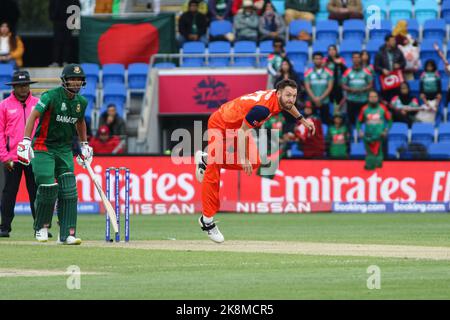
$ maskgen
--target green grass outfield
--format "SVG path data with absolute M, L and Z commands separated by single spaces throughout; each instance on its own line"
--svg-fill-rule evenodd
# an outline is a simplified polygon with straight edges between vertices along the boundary
M 85 242 L 79 247 L 56 246 L 53 240 L 46 244 L 38 244 L 33 241 L 30 217 L 20 216 L 15 218 L 11 238 L 0 239 L 0 299 L 450 299 L 450 254 L 444 253 L 432 258 L 384 257 L 391 252 L 388 245 L 425 246 L 430 248 L 416 248 L 417 252 L 431 252 L 437 247 L 450 252 L 450 214 L 291 214 L 287 215 L 221 214 L 216 217 L 227 242 L 221 246 L 209 242 L 197 224 L 197 216 L 131 216 L 131 241 L 129 245 L 104 244 L 104 216 L 79 215 L 78 235 Z M 337 252 L 330 255 L 318 252 L 306 254 L 278 252 L 244 252 L 258 247 L 271 248 L 272 242 L 278 246 L 294 245 L 301 249 L 306 243 L 379 245 L 382 253 L 378 256 L 364 255 L 364 251 L 356 256 Z M 69 290 L 66 286 L 66 268 L 71 265 L 80 266 L 81 274 L 81 290 Z M 367 267 L 377 265 L 381 271 L 381 289 L 368 290 L 367 285 Z M 154 249 L 145 246 L 157 242 L 151 240 L 163 240 L 156 243 L 178 246 L 176 250 Z

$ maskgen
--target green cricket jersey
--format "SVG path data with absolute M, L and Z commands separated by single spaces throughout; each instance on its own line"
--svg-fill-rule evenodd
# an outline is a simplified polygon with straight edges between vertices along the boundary
M 330 144 L 329 151 L 330 157 L 335 158 L 347 158 L 347 145 L 348 131 L 346 126 L 342 126 L 338 128 L 333 125 L 328 128 L 327 138 Z
M 370 107 L 367 105 L 362 109 L 359 115 L 356 127 L 359 132 L 361 124 L 364 123 L 366 124 L 365 133 L 366 136 L 369 136 L 376 140 L 380 138 L 381 133 L 383 132 L 386 127 L 390 128 L 392 124 L 392 118 L 390 113 L 384 105 L 379 103 L 376 107 Z
M 78 93 L 73 99 L 69 99 L 64 88 L 60 87 L 44 92 L 35 107 L 41 114 L 37 128 L 33 140 L 33 148 L 37 151 L 47 151 L 48 148 L 67 151 L 71 149 L 73 138 L 76 133 L 75 123 L 80 119 L 84 119 L 85 111 L 87 104 L 87 100 Z
M 440 93 L 441 89 L 441 80 L 440 75 L 437 71 L 435 72 L 423 72 L 420 78 L 420 82 L 421 90 L 427 97 L 427 99 L 434 99 L 436 94 Z
M 353 89 L 362 89 L 367 87 L 371 83 L 373 79 L 370 71 L 366 68 L 362 68 L 358 70 L 350 68 L 346 70 L 343 76 L 342 83 Z M 363 92 L 347 92 L 347 100 L 353 102 L 364 103 L 368 101 L 368 90 Z
M 304 75 L 305 83 L 309 83 L 312 91 L 316 97 L 320 97 L 326 90 L 330 81 L 333 81 L 333 73 L 330 69 L 326 68 L 319 69 L 311 68 L 306 71 Z M 323 104 L 329 103 L 329 95 L 322 100 Z

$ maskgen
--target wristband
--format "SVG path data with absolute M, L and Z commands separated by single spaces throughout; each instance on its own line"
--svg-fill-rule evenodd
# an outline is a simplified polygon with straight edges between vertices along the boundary
M 305 117 L 301 114 L 300 113 L 299 117 L 296 118 L 297 121 L 299 121 L 303 119 Z

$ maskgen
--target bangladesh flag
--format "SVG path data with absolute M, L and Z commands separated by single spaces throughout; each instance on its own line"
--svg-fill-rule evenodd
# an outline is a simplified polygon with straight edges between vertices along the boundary
M 170 13 L 162 13 L 157 16 L 141 18 L 100 17 L 81 17 L 81 27 L 79 39 L 79 55 L 81 63 L 95 63 L 103 65 L 109 63 L 121 63 L 127 66 L 131 63 L 141 62 L 145 63 L 149 63 L 151 55 L 158 53 L 174 53 L 176 49 L 175 34 L 175 25 L 174 14 Z

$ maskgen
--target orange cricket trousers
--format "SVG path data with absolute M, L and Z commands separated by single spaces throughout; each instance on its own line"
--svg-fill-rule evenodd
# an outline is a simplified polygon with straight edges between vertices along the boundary
M 242 170 L 242 165 L 238 163 L 237 140 L 237 129 L 228 129 L 219 112 L 214 112 L 210 117 L 208 121 L 208 164 L 204 176 L 202 184 L 202 196 L 203 214 L 207 217 L 212 217 L 216 214 L 220 207 L 219 193 L 220 189 L 220 173 L 221 169 L 238 170 Z M 250 161 L 254 170 L 258 168 L 261 162 L 257 152 L 257 147 L 253 139 L 249 137 L 246 150 L 247 156 L 251 154 Z

